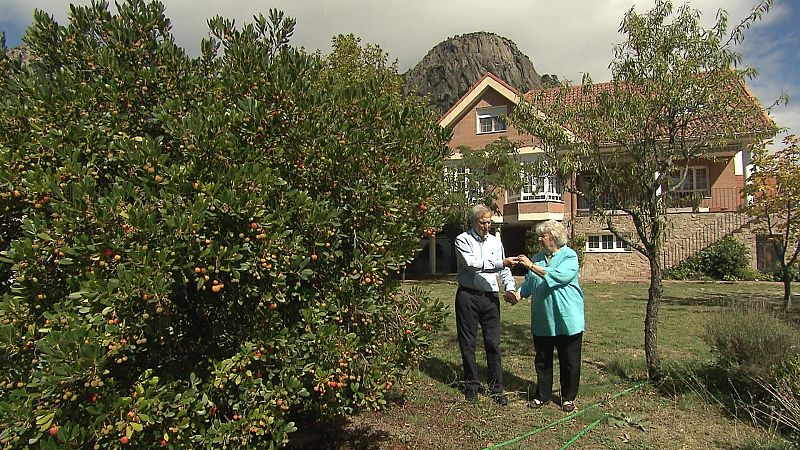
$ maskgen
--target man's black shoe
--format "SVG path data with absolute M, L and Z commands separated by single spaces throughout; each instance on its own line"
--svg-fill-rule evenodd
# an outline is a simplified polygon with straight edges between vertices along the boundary
M 501 406 L 507 406 L 508 404 L 508 400 L 507 396 L 503 393 L 499 393 L 501 394 L 496 394 L 492 397 L 496 403 Z
M 466 391 L 465 396 L 465 400 L 468 402 L 472 403 L 476 403 L 478 400 L 478 396 L 477 392 L 471 391 Z

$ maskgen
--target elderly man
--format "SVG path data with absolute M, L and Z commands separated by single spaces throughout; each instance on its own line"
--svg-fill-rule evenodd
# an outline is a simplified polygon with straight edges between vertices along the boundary
M 457 253 L 457 280 L 459 285 L 455 300 L 456 322 L 459 345 L 463 361 L 466 401 L 476 402 L 480 385 L 475 357 L 477 330 L 479 323 L 482 330 L 488 369 L 488 382 L 493 399 L 499 404 L 505 406 L 508 402 L 503 386 L 500 344 L 500 309 L 497 277 L 498 273 L 504 285 L 506 300 L 514 304 L 519 298 L 516 292 L 515 282 L 509 268 L 518 262 L 518 257 L 505 257 L 504 248 L 499 238 L 489 233 L 492 223 L 492 211 L 484 205 L 475 205 L 471 212 L 472 225 L 471 229 L 459 235 L 455 241 Z

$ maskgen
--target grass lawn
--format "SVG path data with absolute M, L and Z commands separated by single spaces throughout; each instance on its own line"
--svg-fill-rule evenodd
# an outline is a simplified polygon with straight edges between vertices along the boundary
M 502 448 L 508 449 L 559 449 L 596 420 L 612 415 L 614 419 L 602 422 L 571 445 L 571 449 L 755 449 L 784 448 L 782 441 L 730 416 L 720 404 L 701 391 L 691 389 L 667 397 L 646 386 L 599 405 L 594 405 L 646 379 L 643 349 L 643 323 L 647 292 L 647 284 L 589 284 L 582 285 L 585 291 L 587 328 L 584 338 L 581 388 L 575 405 L 586 412 Z M 382 412 L 364 412 L 334 427 L 309 430 L 296 438 L 295 447 L 342 449 L 478 449 L 507 441 L 567 416 L 556 405 L 550 404 L 539 410 L 528 409 L 526 405 L 535 384 L 532 346 L 529 328 L 529 302 L 524 300 L 515 306 L 502 305 L 502 345 L 505 383 L 511 401 L 507 407 L 500 407 L 484 396 L 477 405 L 465 404 L 459 388 L 461 366 L 453 316 L 449 317 L 447 328 L 440 334 L 432 353 L 408 383 L 405 397 Z M 783 292 L 781 283 L 702 283 L 666 282 L 659 323 L 659 346 L 663 362 L 677 369 L 707 363 L 715 357 L 701 339 L 704 323 L 711 313 L 735 301 L 780 301 Z M 452 305 L 455 289 L 453 282 L 424 282 L 430 294 Z M 478 363 L 485 371 L 485 359 L 479 339 Z M 558 385 L 556 367 L 555 396 Z

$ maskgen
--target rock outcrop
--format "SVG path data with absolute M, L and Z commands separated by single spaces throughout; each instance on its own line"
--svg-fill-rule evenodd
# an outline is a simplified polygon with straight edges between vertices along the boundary
M 8 58 L 20 62 L 23 66 L 28 64 L 31 60 L 32 56 L 28 48 L 24 44 L 17 47 L 6 49 L 5 53 Z
M 432 108 L 440 114 L 449 109 L 485 72 L 491 72 L 512 86 L 524 92 L 532 88 L 541 86 L 541 77 L 535 70 L 532 61 L 519 50 L 513 42 L 506 38 L 487 32 L 476 32 L 449 38 L 435 46 L 417 65 L 405 74 L 405 93 L 416 92 L 421 95 L 429 96 Z

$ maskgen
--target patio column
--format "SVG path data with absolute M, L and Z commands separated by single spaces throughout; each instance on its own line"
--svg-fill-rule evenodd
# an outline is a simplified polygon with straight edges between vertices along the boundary
M 436 257 L 437 259 L 436 250 L 436 236 L 434 235 L 429 238 L 429 268 L 430 274 L 436 274 Z

